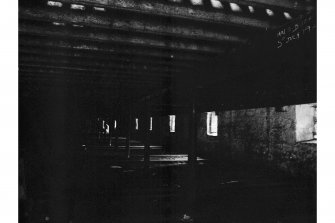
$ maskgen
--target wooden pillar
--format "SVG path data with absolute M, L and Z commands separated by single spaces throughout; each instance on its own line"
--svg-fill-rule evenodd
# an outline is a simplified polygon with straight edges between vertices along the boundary
M 47 151 L 44 157 L 41 157 L 41 162 L 47 163 L 44 167 L 46 171 L 42 176 L 49 176 L 44 179 L 47 186 L 48 194 L 49 214 L 53 222 L 70 222 L 71 212 L 73 207 L 74 193 L 68 191 L 73 191 L 75 187 L 76 171 L 78 168 L 76 162 L 77 156 L 76 152 L 81 143 L 80 128 L 80 110 L 77 110 L 76 104 L 76 92 L 69 86 L 60 84 L 59 86 L 51 87 L 44 107 L 45 111 L 44 126 L 45 126 L 43 138 L 47 143 L 43 149 Z
M 130 142 L 131 132 L 132 124 L 131 126 L 132 120 L 132 111 L 131 106 L 129 106 L 129 110 L 127 128 L 126 144 L 126 157 L 129 158 L 130 158 Z
M 190 116 L 190 138 L 188 154 L 188 162 L 191 167 L 193 167 L 196 163 L 196 150 L 197 132 L 197 120 L 196 107 L 195 100 L 195 96 L 193 93 L 192 106 Z
M 196 108 L 195 93 L 193 90 L 192 97 L 192 104 L 190 114 L 190 137 L 188 155 L 188 171 L 187 182 L 185 190 L 185 197 L 186 195 L 185 204 L 185 213 L 183 218 L 188 217 L 192 219 L 193 219 L 194 213 L 194 206 L 196 198 L 196 168 L 197 158 L 196 154 L 197 138 L 197 113 Z
M 145 102 L 145 106 L 144 123 L 144 168 L 149 168 L 150 162 L 150 132 L 149 127 L 150 129 L 150 125 L 149 108 L 148 101 L 146 98 Z

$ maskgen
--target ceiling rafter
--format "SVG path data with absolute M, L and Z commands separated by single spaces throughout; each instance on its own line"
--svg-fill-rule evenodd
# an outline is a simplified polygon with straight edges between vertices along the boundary
M 132 57 L 137 56 L 146 56 L 165 59 L 170 60 L 175 60 L 180 59 L 198 62 L 210 57 L 216 56 L 216 54 L 209 52 L 188 51 L 180 49 L 174 49 L 174 50 L 152 46 L 150 47 L 142 45 L 119 44 L 111 42 L 102 42 L 91 40 L 80 40 L 70 37 L 72 36 L 64 37 L 59 37 L 35 35 L 27 33 L 26 34 L 20 33 L 20 46 L 30 46 L 39 47 L 41 46 L 50 48 L 57 48 L 67 50 L 73 50 L 85 52 L 96 53 L 101 53 L 110 54 L 123 56 L 123 55 Z M 227 52 L 233 48 L 231 47 L 227 46 Z
M 115 55 L 107 54 L 108 55 L 100 54 L 94 54 L 78 52 L 74 52 L 66 50 L 62 50 L 56 49 L 50 50 L 50 48 L 39 48 L 33 47 L 21 46 L 19 50 L 19 56 L 39 56 L 49 58 L 66 58 L 71 60 L 76 59 L 84 61 L 98 62 L 105 63 L 117 63 L 121 62 L 126 63 L 142 65 L 152 66 L 172 67 L 184 69 L 190 69 L 193 67 L 189 64 L 184 62 L 188 60 L 166 60 L 161 58 L 149 57 L 141 56 L 143 57 L 135 56 L 132 57 L 128 56 Z
M 160 80 L 165 78 L 169 78 L 169 76 L 154 75 L 148 76 L 146 72 L 136 71 L 132 71 L 130 72 L 126 70 L 122 69 L 107 69 L 103 70 L 99 69 L 87 69 L 79 67 L 71 66 L 66 66 L 48 65 L 28 63 L 20 63 L 19 68 L 21 70 L 28 69 L 33 72 L 36 71 L 36 72 L 41 70 L 45 72 L 52 72 L 55 70 L 59 71 L 56 73 L 64 73 L 75 76 L 75 74 L 79 74 L 85 77 L 85 76 L 89 77 L 106 78 L 118 77 L 120 80 L 123 79 L 127 80 L 128 79 L 141 79 L 144 81 L 153 79 L 154 80 Z M 169 74 L 169 72 L 158 71 L 154 73 Z
M 31 34 L 41 36 L 48 36 L 64 38 L 66 37 L 75 39 L 80 40 L 95 41 L 97 42 L 108 43 L 112 42 L 116 44 L 127 44 L 135 46 L 141 46 L 163 48 L 173 50 L 184 50 L 190 52 L 196 51 L 200 52 L 204 52 L 221 54 L 225 52 L 222 48 L 220 49 L 218 44 L 215 45 L 207 42 L 201 43 L 189 41 L 173 39 L 171 40 L 159 39 L 152 37 L 143 36 L 127 35 L 119 33 L 112 33 L 98 32 L 90 30 L 81 30 L 64 28 L 60 27 L 52 26 L 52 24 L 49 26 L 33 24 L 26 24 L 20 23 L 19 32 L 25 34 Z
M 108 30 L 113 30 L 157 35 L 158 36 L 168 36 L 193 40 L 220 41 L 226 41 L 240 43 L 246 43 L 247 39 L 242 37 L 224 32 L 225 29 L 213 31 L 207 28 L 193 25 L 183 25 L 173 22 L 164 24 L 153 19 L 131 18 L 120 15 L 116 16 L 97 15 L 93 13 L 86 13 L 84 14 L 69 10 L 66 11 L 62 10 L 56 10 L 49 8 L 20 8 L 19 15 L 21 20 L 50 21 L 50 23 L 55 22 L 64 23 L 70 26 L 85 28 L 92 28 Z
M 63 7 L 68 7 L 67 5 L 74 4 L 81 4 L 87 7 L 87 8 L 97 6 L 105 8 L 109 10 L 113 10 L 132 13 L 135 14 L 141 14 L 162 17 L 171 17 L 179 19 L 187 20 L 191 20 L 194 22 L 202 22 L 224 24 L 232 25 L 237 26 L 246 26 L 261 29 L 271 29 L 271 22 L 267 20 L 260 20 L 252 17 L 248 14 L 235 14 L 229 13 L 225 10 L 208 10 L 208 8 L 202 7 L 193 7 L 189 3 L 188 5 L 180 4 L 168 4 L 167 2 L 151 0 L 144 0 L 140 1 L 134 0 L 110 1 L 104 0 L 93 1 L 89 0 L 82 0 L 78 1 L 68 0 L 60 0 L 59 2 L 65 3 Z
M 21 64 L 28 63 L 46 65 L 50 64 L 55 66 L 59 65 L 60 66 L 68 66 L 91 70 L 99 70 L 104 71 L 118 69 L 125 70 L 137 73 L 138 71 L 149 74 L 145 76 L 150 76 L 149 73 L 153 73 L 158 72 L 152 76 L 160 76 L 160 73 L 175 74 L 180 74 L 183 70 L 174 67 L 158 66 L 136 65 L 125 62 L 117 62 L 113 63 L 110 60 L 108 63 L 94 62 L 95 61 L 61 58 L 53 57 L 53 58 L 33 56 L 20 56 L 19 61 Z

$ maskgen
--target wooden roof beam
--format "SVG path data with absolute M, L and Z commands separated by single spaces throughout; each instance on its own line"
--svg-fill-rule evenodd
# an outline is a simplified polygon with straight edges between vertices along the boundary
M 247 6 L 259 7 L 266 8 L 264 7 L 272 8 L 276 8 L 284 10 L 295 10 L 302 11 L 311 10 L 315 10 L 315 5 L 316 1 L 314 0 L 309 1 L 303 0 L 298 1 L 296 0 L 279 0 L 281 1 L 275 0 L 220 0 L 221 2 L 234 3 Z
M 158 59 L 162 59 L 175 61 L 176 60 L 200 62 L 203 59 L 207 59 L 214 54 L 203 52 L 201 53 L 196 51 L 194 52 L 190 52 L 182 50 L 173 50 L 162 49 L 157 47 L 135 46 L 126 45 L 122 44 L 122 45 L 110 43 L 105 43 L 97 42 L 86 40 L 78 40 L 69 38 L 56 38 L 58 39 L 42 36 L 31 35 L 25 34 L 20 34 L 19 39 L 20 47 L 24 46 L 52 48 L 69 51 L 87 53 L 106 55 L 129 56 L 132 58 L 139 56 L 140 57 L 152 57 Z
M 61 73 L 67 73 L 72 75 L 78 74 L 83 75 L 83 77 L 109 78 L 117 78 L 129 80 L 136 80 L 136 79 L 145 81 L 146 80 L 161 80 L 165 78 L 171 78 L 168 76 L 161 76 L 163 75 L 167 75 L 170 73 L 168 72 L 157 71 L 148 75 L 151 72 L 130 71 L 122 69 L 112 69 L 108 70 L 94 69 L 88 69 L 77 67 L 70 66 L 50 65 L 39 64 L 25 63 L 20 63 L 19 67 L 21 72 L 21 70 L 37 71 L 41 72 L 43 71 L 46 75 L 50 72 Z
M 58 22 L 74 26 L 80 26 L 110 30 L 114 30 L 130 32 L 134 32 L 166 36 L 187 38 L 192 40 L 223 41 L 241 43 L 246 43 L 248 39 L 225 33 L 224 29 L 218 29 L 218 31 L 213 31 L 200 27 L 196 24 L 190 26 L 173 23 L 174 22 L 168 23 L 158 22 L 154 19 L 144 20 L 141 18 L 136 18 L 122 16 L 98 15 L 95 13 L 90 12 L 84 14 L 68 10 L 67 11 L 48 8 L 34 8 L 20 7 L 19 12 L 19 19 L 25 19 L 41 21 Z
M 110 61 L 106 63 L 96 62 L 87 60 L 62 58 L 53 57 L 49 58 L 44 56 L 25 56 L 19 55 L 19 63 L 22 64 L 26 63 L 41 64 L 49 64 L 63 66 L 79 67 L 85 69 L 91 69 L 102 70 L 102 71 L 118 69 L 125 70 L 136 73 L 140 71 L 141 72 L 155 73 L 156 77 L 160 73 L 172 73 L 176 74 L 184 72 L 182 70 L 174 67 L 164 66 L 150 66 L 145 64 L 137 65 L 129 63 L 125 61 L 115 61 L 117 62 Z
M 190 69 L 193 67 L 186 62 L 189 60 L 166 60 L 162 58 L 151 57 L 137 56 L 128 57 L 123 55 L 108 55 L 94 54 L 79 52 L 74 52 L 67 50 L 56 49 L 32 47 L 20 46 L 19 52 L 19 56 L 39 56 L 49 58 L 66 58 L 70 60 L 77 60 L 94 62 L 109 63 L 117 63 L 121 62 L 126 63 L 138 65 L 154 66 L 155 67 L 159 66 L 166 67 L 171 67 L 183 69 Z
M 237 26 L 245 26 L 253 28 L 264 29 L 271 29 L 271 22 L 259 20 L 251 17 L 247 16 L 232 14 L 231 13 L 227 14 L 224 10 L 220 11 L 213 11 L 209 10 L 204 7 L 192 7 L 189 3 L 188 5 L 180 4 L 170 4 L 166 2 L 154 0 L 124 0 L 120 1 L 108 0 L 81 0 L 77 1 L 69 0 L 60 0 L 60 2 L 64 3 L 68 5 L 74 3 L 78 4 L 82 4 L 87 7 L 100 7 L 105 8 L 109 10 L 115 10 L 133 13 L 141 14 L 145 14 L 153 16 L 160 16 L 176 18 L 180 19 L 191 20 L 195 22 L 205 22 L 212 23 L 227 24 Z
M 65 38 L 71 38 L 80 40 L 84 40 L 100 42 L 111 43 L 124 44 L 128 44 L 136 46 L 141 46 L 163 48 L 173 50 L 182 50 L 190 52 L 199 51 L 197 52 L 217 53 L 217 54 L 226 52 L 222 49 L 220 49 L 212 44 L 206 43 L 202 44 L 190 41 L 177 40 L 173 40 L 169 41 L 152 37 L 141 36 L 127 35 L 123 35 L 119 33 L 112 33 L 94 32 L 87 30 L 70 30 L 67 28 L 59 28 L 50 26 L 46 26 L 31 24 L 25 24 L 19 23 L 19 33 L 26 34 L 32 34 L 40 36 L 47 36 Z

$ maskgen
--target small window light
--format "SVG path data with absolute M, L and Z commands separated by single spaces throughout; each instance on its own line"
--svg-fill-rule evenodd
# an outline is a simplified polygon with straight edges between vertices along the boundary
M 169 115 L 169 122 L 170 132 L 175 132 L 175 120 L 176 116 L 174 115 Z
M 76 10 L 85 10 L 85 6 L 76 4 L 71 4 L 70 8 Z
M 65 26 L 65 23 L 58 22 L 54 22 L 51 24 L 58 26 Z
M 153 127 L 152 126 L 153 122 L 153 118 L 151 116 L 150 119 L 150 129 L 148 130 L 152 131 Z
M 296 120 L 295 124 L 296 134 L 296 141 L 298 142 L 302 141 L 315 140 L 317 137 L 317 116 L 316 111 L 317 113 L 315 106 L 317 104 L 303 104 L 299 105 L 295 105 L 295 111 L 296 115 L 295 120 Z
M 94 7 L 92 8 L 96 11 L 100 11 L 102 12 L 106 11 L 106 9 L 101 7 Z
M 216 112 L 207 112 L 207 135 L 212 136 L 217 136 L 218 134 L 218 116 L 214 113 Z
M 192 5 L 203 5 L 203 1 L 201 0 L 191 0 Z
M 266 13 L 270 16 L 274 16 L 274 12 L 270 9 L 266 9 Z
M 117 122 L 118 121 L 114 120 L 114 129 L 118 128 L 117 127 Z
M 255 11 L 254 7 L 252 6 L 248 6 L 249 11 L 250 13 L 254 13 Z
M 237 12 L 241 12 L 242 10 L 238 4 L 234 3 L 230 3 L 230 7 L 232 11 Z
M 211 3 L 214 8 L 223 8 L 223 7 L 222 3 L 218 0 L 211 0 Z
M 181 3 L 183 1 L 181 0 L 169 0 L 170 2 Z
M 62 7 L 63 5 L 61 2 L 49 1 L 47 3 L 48 6 L 57 7 Z
M 110 125 L 106 124 L 106 134 L 109 134 L 109 126 Z
M 291 20 L 292 18 L 293 17 L 289 14 L 291 13 L 285 12 L 283 13 L 286 19 Z
M 138 130 L 139 125 L 138 124 L 138 118 L 135 118 L 135 130 Z

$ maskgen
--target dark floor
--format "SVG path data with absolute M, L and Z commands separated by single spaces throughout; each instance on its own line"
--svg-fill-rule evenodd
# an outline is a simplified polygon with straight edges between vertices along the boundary
M 70 189 L 62 192 L 67 196 L 56 198 L 59 207 L 64 209 L 68 214 L 67 219 L 73 223 L 119 223 L 178 222 L 224 222 L 233 223 L 246 222 L 301 223 L 316 222 L 316 189 L 313 180 L 288 176 L 284 173 L 275 171 L 260 164 L 247 163 L 215 163 L 210 160 L 199 160 L 196 168 L 193 172 L 188 165 L 184 155 L 177 156 L 155 155 L 151 160 L 149 169 L 143 169 L 143 157 L 136 155 L 127 161 L 110 155 L 97 155 L 97 153 L 89 153 L 87 150 L 81 153 L 80 164 Z M 50 200 L 54 199 L 51 194 L 41 192 L 38 197 L 30 200 L 21 210 L 25 210 L 29 216 L 19 222 L 53 222 Z

